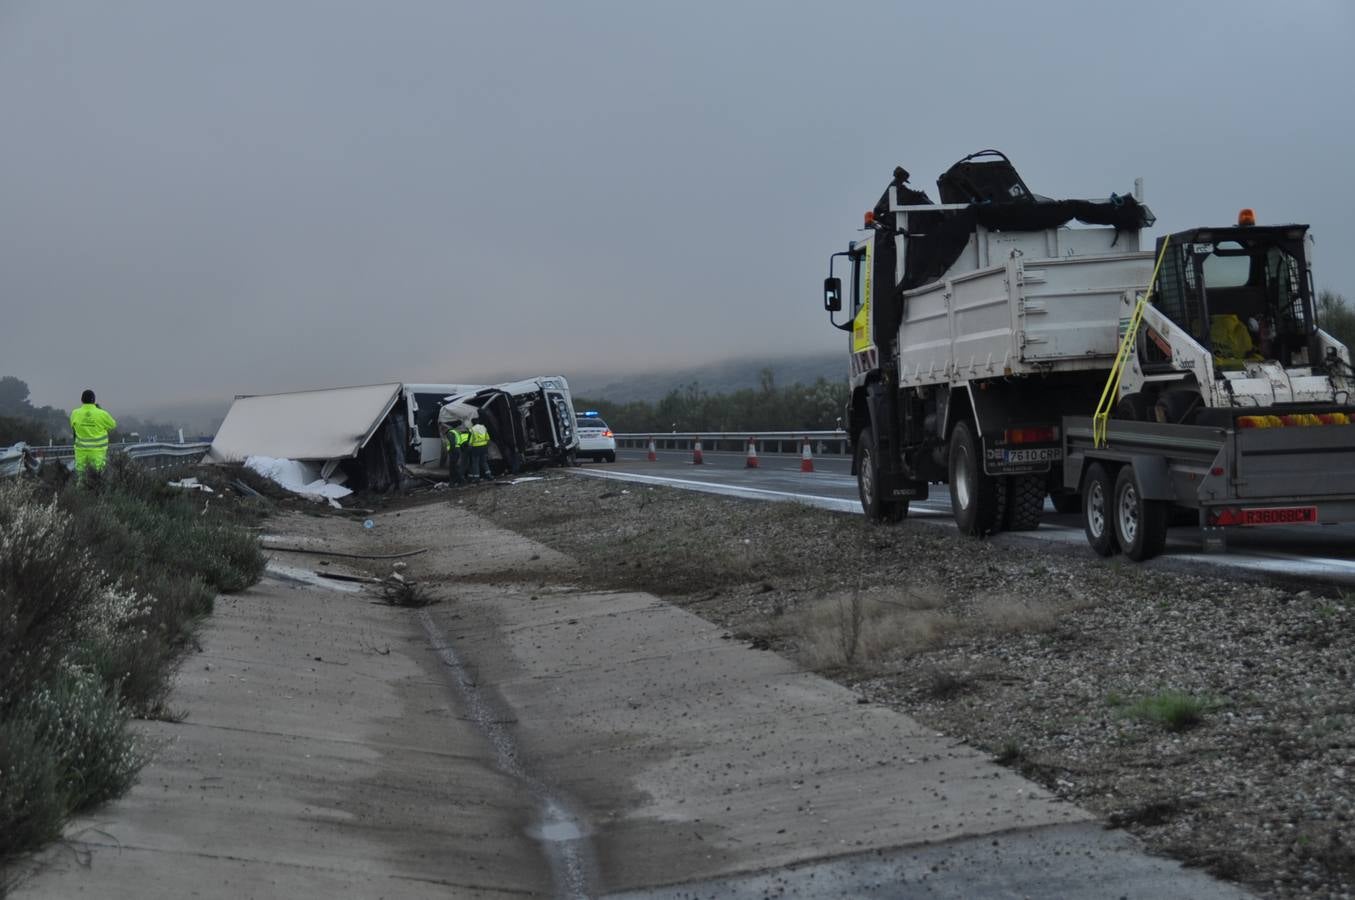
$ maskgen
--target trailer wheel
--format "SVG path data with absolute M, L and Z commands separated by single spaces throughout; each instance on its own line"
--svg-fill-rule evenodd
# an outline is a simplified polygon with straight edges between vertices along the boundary
M 1115 479 L 1112 514 L 1116 538 L 1126 555 L 1134 561 L 1143 561 L 1159 555 L 1165 547 L 1167 525 L 1168 505 L 1163 501 L 1144 499 L 1132 465 L 1124 465 Z
M 1046 476 L 1042 474 L 1009 475 L 1006 479 L 1006 506 L 1004 520 L 1004 529 L 1012 531 L 1028 531 L 1037 529 L 1043 512 L 1046 492 Z
M 1092 549 L 1100 556 L 1107 557 L 1114 555 L 1119 549 L 1111 514 L 1114 481 L 1110 473 L 1100 462 L 1090 464 L 1084 478 L 1081 495 L 1085 534 Z
M 864 428 L 858 437 L 855 459 L 860 499 L 865 516 L 872 521 L 885 522 L 898 522 L 907 516 L 909 501 L 890 501 L 883 498 L 879 470 L 879 453 L 872 429 Z
M 968 423 L 960 422 L 956 426 L 951 438 L 949 452 L 949 486 L 954 520 L 961 533 L 972 536 L 984 536 L 1000 530 L 1006 493 L 1003 479 L 992 477 L 984 472 L 977 439 Z

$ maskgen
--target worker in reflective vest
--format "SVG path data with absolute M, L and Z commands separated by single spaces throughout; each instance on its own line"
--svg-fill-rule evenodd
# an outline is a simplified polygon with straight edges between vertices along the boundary
M 105 467 L 109 442 L 109 433 L 116 428 L 116 420 L 96 403 L 95 392 L 86 389 L 81 396 L 82 405 L 71 412 L 70 423 L 74 436 L 76 473 L 81 476 L 85 469 L 90 466 L 101 471 Z
M 490 435 L 486 427 L 477 417 L 471 426 L 468 441 L 470 448 L 470 476 L 472 480 L 488 479 L 492 477 L 488 462 L 488 447 L 490 440 Z
M 464 484 L 466 480 L 467 458 L 466 446 L 469 436 L 463 428 L 462 420 L 452 420 L 444 436 L 444 445 L 448 455 L 448 474 L 450 483 L 456 485 Z

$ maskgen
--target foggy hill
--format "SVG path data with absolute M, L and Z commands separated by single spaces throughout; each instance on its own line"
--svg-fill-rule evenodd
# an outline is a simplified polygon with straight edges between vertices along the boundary
M 564 371 L 575 398 L 610 401 L 617 403 L 658 401 L 671 391 L 696 382 L 706 394 L 723 394 L 760 386 L 762 369 L 771 368 L 776 385 L 813 384 L 821 377 L 831 380 L 846 380 L 846 357 L 842 354 L 832 353 L 784 357 L 743 358 L 680 369 L 629 374 Z M 215 432 L 231 404 L 231 396 L 216 400 L 155 406 L 142 409 L 126 409 L 127 413 L 182 427 L 187 435 L 206 435 Z M 503 381 L 523 376 L 505 374 Z
M 722 394 L 760 386 L 762 369 L 771 368 L 776 385 L 812 384 L 820 378 L 845 381 L 847 377 L 847 359 L 843 353 L 832 353 L 787 357 L 734 359 L 690 368 L 623 375 L 611 374 L 566 373 L 575 398 L 605 400 L 617 403 L 658 401 L 671 391 L 695 382 L 707 394 Z

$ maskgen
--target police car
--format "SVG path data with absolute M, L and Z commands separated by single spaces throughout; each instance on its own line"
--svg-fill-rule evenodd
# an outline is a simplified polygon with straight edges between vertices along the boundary
M 612 430 L 596 411 L 587 411 L 576 418 L 579 441 L 577 457 L 590 457 L 597 461 L 616 462 L 616 443 Z

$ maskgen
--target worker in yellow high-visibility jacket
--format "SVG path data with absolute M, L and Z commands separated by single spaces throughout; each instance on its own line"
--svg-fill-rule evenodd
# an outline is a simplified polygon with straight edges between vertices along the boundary
M 470 449 L 470 457 L 469 476 L 471 480 L 476 481 L 493 478 L 491 472 L 488 461 L 488 447 L 491 438 L 487 428 L 477 416 L 469 431 L 468 442 Z
M 88 466 L 100 471 L 105 467 L 109 442 L 109 433 L 116 428 L 116 420 L 96 403 L 95 392 L 86 389 L 81 396 L 82 405 L 72 411 L 70 418 L 71 427 L 74 434 L 76 474 L 81 475 Z

